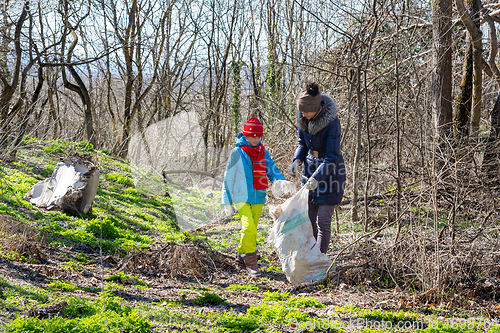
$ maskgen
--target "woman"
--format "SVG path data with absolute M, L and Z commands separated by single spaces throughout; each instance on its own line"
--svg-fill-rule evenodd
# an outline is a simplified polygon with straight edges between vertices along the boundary
M 322 253 L 326 253 L 330 243 L 332 217 L 335 207 L 340 204 L 343 195 L 346 177 L 344 161 L 340 151 L 341 128 L 337 113 L 337 108 L 333 99 L 329 95 L 321 94 L 317 83 L 311 82 L 300 93 L 297 100 L 298 120 L 298 144 L 293 159 L 293 163 L 288 170 L 292 176 L 300 169 L 303 162 L 304 166 L 302 173 L 302 184 L 310 191 L 308 209 L 314 235 Z

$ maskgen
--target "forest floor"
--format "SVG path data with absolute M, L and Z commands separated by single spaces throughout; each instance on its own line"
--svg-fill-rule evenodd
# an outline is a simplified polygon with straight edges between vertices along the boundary
M 83 148 L 61 142 L 29 147 L 15 158 L 4 161 L 2 171 L 3 190 L 0 205 L 0 226 L 18 225 L 17 229 L 3 227 L 0 257 L 0 323 L 3 331 L 14 332 L 263 332 L 403 331 L 444 332 L 500 331 L 497 323 L 500 307 L 494 299 L 449 290 L 448 296 L 439 300 L 429 292 L 420 293 L 393 287 L 382 287 L 365 273 L 361 263 L 369 259 L 361 256 L 339 258 L 341 265 L 359 264 L 328 285 L 296 287 L 288 282 L 275 251 L 266 241 L 273 222 L 266 208 L 260 222 L 257 239 L 262 276 L 252 277 L 235 269 L 233 261 L 239 237 L 240 223 L 236 216 L 193 232 L 181 233 L 165 221 L 169 219 L 169 198 L 155 199 L 138 194 L 130 180 L 130 171 L 126 162 L 101 152 L 89 151 L 97 157 L 103 175 L 92 213 L 85 215 L 43 211 L 22 200 L 22 195 L 34 184 L 50 175 L 59 155 L 79 150 Z M 360 227 L 342 225 L 341 233 L 332 237 L 333 243 L 328 255 L 332 259 L 341 248 L 355 239 Z

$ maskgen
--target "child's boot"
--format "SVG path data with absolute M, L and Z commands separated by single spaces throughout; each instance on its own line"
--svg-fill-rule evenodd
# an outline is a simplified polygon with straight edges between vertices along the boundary
M 261 274 L 258 267 L 257 260 L 257 251 L 254 251 L 256 252 L 245 254 L 241 254 L 239 255 L 243 258 L 247 273 L 251 275 L 252 276 L 260 276 Z
M 235 266 L 237 270 L 241 272 L 242 271 L 246 271 L 246 266 L 243 258 L 240 253 L 236 253 Z

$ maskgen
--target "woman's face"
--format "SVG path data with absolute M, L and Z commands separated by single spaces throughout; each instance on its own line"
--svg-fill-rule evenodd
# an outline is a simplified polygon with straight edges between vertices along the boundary
M 309 112 L 299 111 L 303 114 L 301 115 L 308 120 L 314 119 L 322 110 L 322 106 L 323 108 L 322 104 L 318 111 L 314 112 Z
M 304 117 L 308 120 L 312 119 L 320 112 L 318 111 L 316 112 L 302 112 L 303 117 Z
M 258 137 L 245 136 L 246 139 L 250 145 L 255 147 L 256 146 L 258 145 L 261 139 L 262 138 Z

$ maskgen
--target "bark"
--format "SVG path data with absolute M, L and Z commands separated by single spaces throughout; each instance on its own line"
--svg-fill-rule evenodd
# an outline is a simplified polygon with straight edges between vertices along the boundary
M 479 132 L 479 128 L 482 106 L 482 87 L 483 83 L 482 76 L 483 73 L 482 68 L 482 32 L 480 28 L 480 16 L 478 4 L 480 0 L 473 0 L 472 13 L 474 23 L 478 32 L 478 38 L 473 41 L 474 74 L 473 89 L 473 102 L 472 109 L 471 130 L 473 137 L 477 139 Z
M 128 154 L 128 148 L 130 140 L 131 127 L 132 123 L 132 100 L 133 86 L 135 79 L 133 68 L 134 55 L 136 30 L 136 17 L 138 13 L 137 0 L 133 0 L 132 5 L 129 11 L 128 24 L 124 38 L 120 38 L 122 41 L 122 49 L 124 57 L 126 71 L 125 75 L 126 79 L 125 86 L 124 109 L 124 119 L 121 138 L 117 153 L 122 157 L 126 157 Z M 115 16 L 115 31 L 119 30 L 118 29 Z
M 7 78 L 0 72 L 0 80 L 3 86 L 2 93 L 0 99 L 0 147 L 4 147 L 7 143 L 7 138 L 10 132 L 10 123 L 14 117 L 9 116 L 9 112 L 13 96 L 18 86 L 20 78 L 22 54 L 21 43 L 21 31 L 24 23 L 28 16 L 29 8 L 29 1 L 26 1 L 24 5 L 20 16 L 16 24 L 14 36 L 14 55 L 15 59 L 14 61 L 13 70 L 10 72 L 12 80 L 8 82 Z
M 462 146 L 467 143 L 469 132 L 469 125 L 472 106 L 473 80 L 473 48 L 472 44 L 468 39 L 464 60 L 462 81 L 461 81 L 459 93 L 456 100 L 455 129 L 454 135 L 456 144 Z
M 85 127 L 87 141 L 95 147 L 96 145 L 95 135 L 93 127 L 92 110 L 92 104 L 88 90 L 85 84 L 75 69 L 73 65 L 68 65 L 67 68 L 73 78 L 76 82 L 76 85 L 69 82 L 67 78 L 65 69 L 62 70 L 62 75 L 64 87 L 70 90 L 75 92 L 79 95 L 81 100 L 83 104 L 84 114 L 84 129 Z M 71 63 L 71 59 L 73 51 L 76 46 L 78 39 L 77 35 L 70 27 L 71 31 L 71 34 L 73 38 L 73 42 L 69 49 L 66 61 L 68 64 Z
M 396 173 L 396 190 L 397 194 L 396 207 L 396 215 L 395 217 L 398 221 L 397 226 L 397 230 L 394 243 L 397 243 L 401 230 L 400 216 L 401 210 L 401 131 L 400 112 L 399 108 L 400 90 L 400 83 L 399 68 L 398 63 L 399 45 L 397 37 L 395 41 L 396 46 L 395 67 L 396 90 L 395 103 L 395 112 L 396 134 Z M 397 28 L 399 25 L 399 21 L 397 21 Z
M 479 0 L 471 0 L 469 5 L 471 6 L 471 16 L 467 12 L 463 0 L 456 0 L 457 9 L 461 19 L 471 36 L 473 48 L 474 77 L 473 86 L 473 100 L 472 105 L 471 128 L 472 135 L 476 138 L 478 134 L 482 102 L 482 54 L 482 33 L 479 27 L 480 23 L 479 8 Z
M 482 7 L 482 3 L 480 1 L 479 4 L 481 13 L 485 19 L 488 24 L 489 30 L 490 50 L 488 60 L 486 65 L 483 61 L 483 67 L 486 73 L 491 76 L 494 76 L 498 84 L 500 84 L 500 72 L 496 64 L 496 56 L 498 52 L 498 47 L 497 34 L 495 25 L 494 21 L 490 15 L 488 10 Z M 489 68 L 492 74 L 488 74 L 488 70 Z
M 118 145 L 115 150 L 120 156 L 125 158 L 128 154 L 133 122 L 137 114 L 141 113 L 141 106 L 145 99 L 150 93 L 158 78 L 158 68 L 164 47 L 165 37 L 164 31 L 160 28 L 156 29 L 158 33 L 149 39 L 144 27 L 148 19 L 154 17 L 153 12 L 154 7 L 152 3 L 146 2 L 139 4 L 137 0 L 132 0 L 130 8 L 127 13 L 127 27 L 122 30 L 119 24 L 114 1 L 111 1 L 113 15 L 112 19 L 112 23 L 116 36 L 120 42 L 125 64 L 125 78 L 124 117 L 121 137 Z M 146 85 L 142 73 L 148 61 L 153 62 L 152 77 Z M 159 21 L 164 22 L 166 18 L 167 12 L 164 12 Z M 124 35 L 120 33 L 124 30 Z M 148 122 L 140 120 L 144 123 Z
M 359 168 L 361 151 L 361 147 L 362 115 L 362 105 L 363 103 L 361 99 L 361 76 L 360 69 L 358 66 L 357 73 L 357 85 L 356 83 L 357 95 L 358 106 L 357 113 L 357 124 L 356 137 L 355 156 L 353 168 L 353 195 L 352 206 L 351 221 L 358 221 L 359 218 L 357 209 L 358 195 L 359 172 Z
M 452 126 L 452 30 L 451 28 L 452 0 L 433 0 L 432 4 L 433 8 L 433 37 L 434 63 L 432 77 L 432 110 L 434 123 L 436 147 L 436 155 L 437 159 L 436 164 L 437 169 L 441 168 L 443 164 L 443 159 L 439 156 L 442 154 L 447 155 L 447 141 L 450 139 Z
M 497 98 L 496 102 L 493 108 L 490 112 L 490 133 L 486 144 L 485 151 L 483 159 L 482 167 L 482 171 L 486 176 L 488 181 L 493 181 L 497 183 L 499 182 L 499 178 L 500 162 L 499 160 L 500 156 L 500 110 L 500 93 Z
M 32 97 L 30 105 L 29 104 L 28 109 L 24 115 L 22 123 L 20 127 L 20 130 L 17 136 L 12 145 L 13 149 L 10 154 L 10 156 L 15 157 L 17 150 L 15 149 L 21 142 L 26 132 L 28 125 L 29 120 L 35 109 L 35 105 L 39 99 L 40 93 L 44 83 L 44 78 L 43 67 L 40 66 L 38 69 L 38 82 Z
M 73 40 L 66 54 L 66 67 L 75 81 L 76 81 L 76 85 L 69 82 L 66 75 L 66 69 L 62 69 L 62 75 L 64 87 L 78 94 L 83 104 L 84 114 L 84 125 L 87 141 L 96 147 L 95 133 L 93 128 L 92 109 L 92 104 L 88 90 L 85 84 L 71 63 L 71 59 L 78 42 L 78 36 L 75 32 L 76 27 L 89 15 L 89 11 L 81 17 L 73 28 L 69 21 L 69 4 L 68 0 L 65 0 L 64 5 L 64 11 L 60 13 L 63 17 L 64 27 L 64 33 L 62 41 L 62 58 L 64 55 L 67 32 L 71 33 Z

